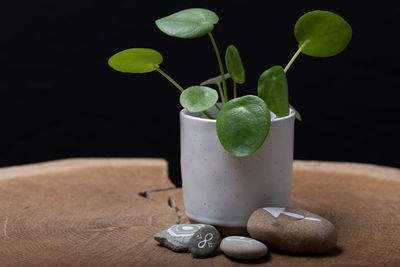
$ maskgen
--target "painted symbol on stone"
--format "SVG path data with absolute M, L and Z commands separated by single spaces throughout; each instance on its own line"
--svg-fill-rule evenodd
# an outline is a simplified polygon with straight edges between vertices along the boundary
M 190 225 L 186 224 L 181 224 L 183 225 L 174 225 L 167 229 L 167 231 L 171 236 L 180 237 L 184 237 L 191 236 L 198 230 L 204 226 L 203 224 L 194 224 Z
M 200 241 L 198 244 L 198 248 L 204 248 L 206 246 L 207 242 L 209 242 L 208 245 L 208 247 L 212 247 L 213 245 L 214 244 L 208 241 L 210 241 L 213 239 L 213 234 L 211 233 L 207 233 L 204 238 L 204 240 Z M 202 237 L 201 232 L 197 237 L 198 239 L 202 239 Z
M 299 219 L 303 219 L 313 221 L 321 221 L 320 219 L 311 217 L 307 217 L 294 213 L 290 212 L 286 212 L 284 208 L 266 207 L 268 208 L 262 208 L 265 210 L 270 213 L 273 217 L 278 218 L 280 214 L 282 214 L 295 218 Z

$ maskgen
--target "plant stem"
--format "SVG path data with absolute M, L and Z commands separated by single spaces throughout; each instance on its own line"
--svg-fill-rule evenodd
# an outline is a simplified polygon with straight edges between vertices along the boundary
M 234 94 L 234 98 L 236 98 L 237 94 L 236 89 L 236 83 L 237 82 L 233 81 Z
M 216 119 L 212 117 L 207 111 L 203 111 L 204 114 L 210 119 Z
M 225 104 L 226 103 L 225 98 L 223 93 L 222 88 L 220 83 L 217 83 L 217 84 L 221 98 L 223 104 Z
M 159 68 L 156 68 L 157 71 L 161 74 L 167 79 L 176 87 L 182 92 L 184 91 L 183 87 L 182 87 L 168 75 L 163 71 Z M 203 111 L 204 114 L 210 119 L 216 119 L 212 117 L 207 111 Z
M 222 63 L 220 54 L 218 48 L 211 32 L 208 33 L 208 34 L 212 43 L 217 59 L 219 66 L 220 71 L 222 79 L 223 86 L 224 92 L 225 102 L 229 101 L 228 100 L 228 98 L 226 82 L 224 74 L 225 74 L 224 71 L 223 65 Z
M 286 74 L 288 70 L 293 63 L 304 47 L 304 46 L 307 42 L 305 41 L 298 49 L 287 65 L 284 70 L 284 71 Z
M 176 87 L 182 92 L 185 90 L 175 81 L 168 75 L 163 71 L 159 68 L 156 68 L 157 71 L 161 74 L 167 79 Z
M 218 103 L 214 104 L 216 108 L 220 111 L 222 109 L 216 104 Z

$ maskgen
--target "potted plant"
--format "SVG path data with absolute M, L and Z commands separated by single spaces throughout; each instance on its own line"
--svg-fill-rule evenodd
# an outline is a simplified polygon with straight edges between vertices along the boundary
M 210 10 L 194 8 L 181 11 L 155 21 L 160 30 L 170 36 L 181 38 L 196 38 L 208 35 L 216 55 L 220 75 L 185 89 L 160 68 L 163 58 L 157 51 L 146 48 L 133 48 L 122 51 L 112 56 L 108 62 L 111 67 L 119 71 L 129 73 L 142 73 L 157 71 L 167 79 L 180 91 L 180 102 L 184 109 L 180 112 L 181 132 L 181 165 L 184 203 L 187 216 L 193 221 L 228 227 L 244 227 L 250 215 L 255 209 L 266 206 L 288 206 L 290 202 L 292 174 L 293 150 L 294 118 L 301 120 L 300 114 L 289 105 L 286 73 L 300 53 L 316 57 L 328 57 L 340 53 L 349 43 L 352 33 L 350 25 L 340 16 L 328 11 L 315 11 L 309 12 L 300 17 L 295 26 L 294 32 L 298 45 L 298 49 L 286 67 L 274 66 L 264 71 L 260 76 L 256 95 L 236 96 L 236 85 L 245 83 L 245 72 L 238 49 L 233 45 L 227 47 L 225 57 L 226 74 L 220 53 L 212 33 L 213 28 L 220 18 Z M 227 81 L 232 79 L 233 96 L 229 98 Z

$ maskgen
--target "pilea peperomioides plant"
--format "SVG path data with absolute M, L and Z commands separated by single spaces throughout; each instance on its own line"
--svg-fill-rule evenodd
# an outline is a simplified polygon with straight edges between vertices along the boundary
M 264 142 L 269 132 L 271 121 L 271 112 L 278 117 L 284 117 L 289 115 L 291 110 L 296 113 L 296 118 L 301 120 L 301 116 L 289 103 L 286 73 L 300 53 L 316 57 L 330 57 L 339 53 L 349 44 L 352 34 L 351 26 L 340 16 L 331 12 L 318 10 L 309 12 L 300 17 L 296 23 L 294 31 L 295 37 L 298 42 L 298 49 L 285 68 L 281 66 L 273 66 L 262 73 L 258 81 L 258 96 L 250 95 L 237 97 L 236 90 L 237 85 L 245 82 L 245 72 L 238 49 L 233 45 L 228 46 L 225 55 L 225 65 L 228 73 L 225 73 L 224 67 L 218 47 L 212 34 L 213 29 L 219 18 L 213 11 L 199 8 L 194 8 L 181 11 L 155 21 L 156 25 L 161 31 L 170 36 L 191 39 L 208 35 L 217 58 L 220 75 L 205 81 L 196 86 L 191 86 L 185 89 L 181 86 L 160 68 L 163 58 L 159 52 L 146 48 L 135 48 L 124 50 L 112 56 L 108 62 L 113 69 L 127 73 L 143 73 L 157 71 L 181 91 L 180 100 L 181 105 L 190 112 L 202 112 L 210 119 L 214 119 L 207 110 L 216 105 L 219 111 L 216 121 L 216 128 L 219 139 L 225 150 L 238 157 L 248 156 L 258 150 Z M 229 78 L 233 81 L 233 96 L 230 100 L 228 96 L 227 82 Z M 208 87 L 214 84 L 218 90 Z M 218 106 L 218 98 L 222 102 L 222 106 Z

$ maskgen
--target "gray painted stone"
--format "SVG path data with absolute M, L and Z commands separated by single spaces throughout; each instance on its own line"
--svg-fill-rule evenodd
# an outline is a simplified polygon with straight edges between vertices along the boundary
M 206 225 L 198 230 L 191 238 L 188 245 L 190 251 L 194 257 L 201 258 L 205 258 L 213 256 L 218 248 L 221 241 L 220 233 L 216 229 L 216 228 L 210 225 Z
M 288 207 L 267 207 L 256 210 L 250 217 L 247 224 L 247 229 L 250 236 L 266 244 L 269 248 L 283 251 L 303 253 L 323 253 L 331 250 L 336 247 L 337 239 L 337 232 L 333 224 L 323 217 L 301 209 Z
M 223 253 L 233 258 L 240 259 L 256 259 L 264 257 L 268 253 L 268 249 L 266 245 L 254 239 L 246 237 L 240 236 L 231 236 L 224 238 L 221 242 L 220 247 Z
M 202 224 L 178 224 L 170 227 L 161 232 L 154 235 L 154 239 L 160 243 L 160 245 L 164 246 L 174 251 L 179 252 L 184 252 L 188 250 L 188 243 L 193 234 L 206 225 Z

